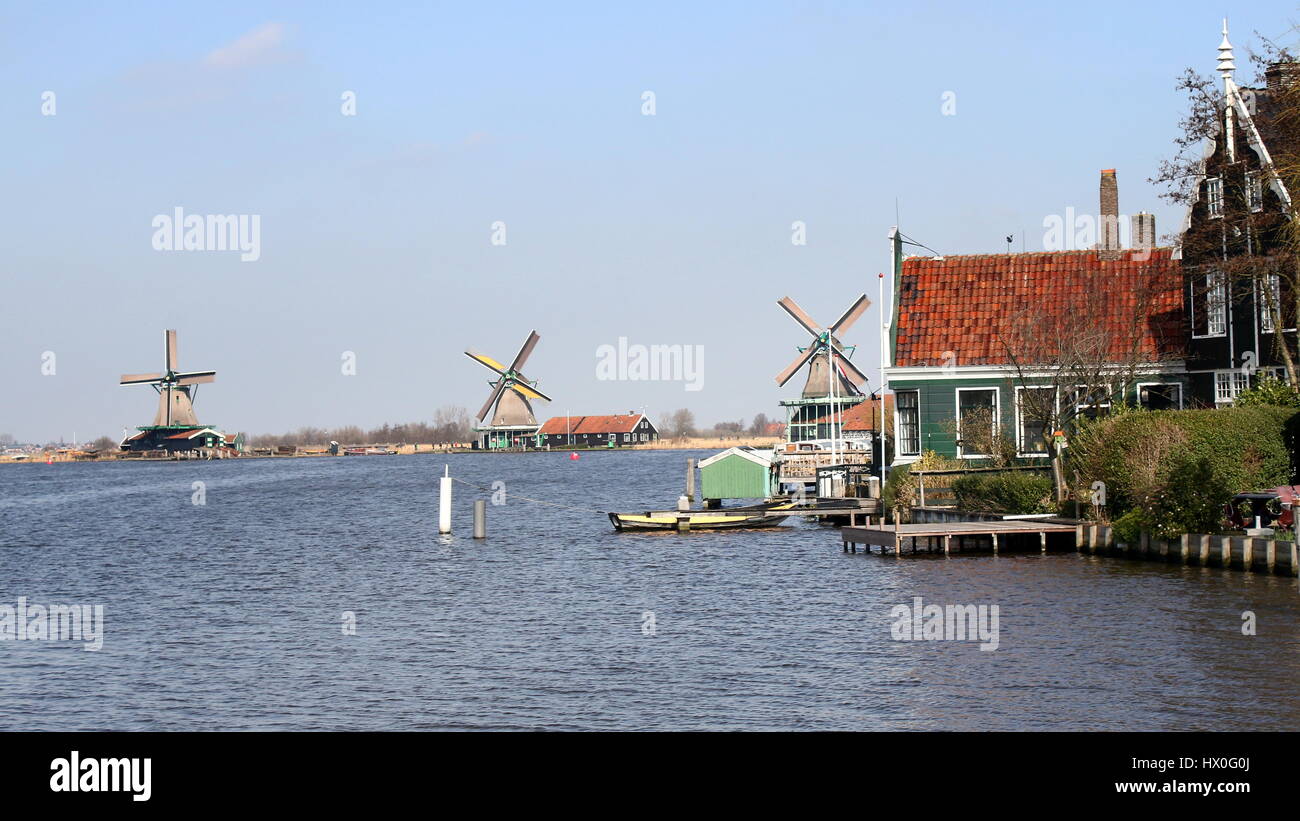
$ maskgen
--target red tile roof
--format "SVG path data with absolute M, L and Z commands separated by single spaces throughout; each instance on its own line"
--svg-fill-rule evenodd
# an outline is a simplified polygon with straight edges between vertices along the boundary
M 1096 250 L 1059 252 L 906 258 L 903 262 L 897 308 L 897 336 L 894 359 L 895 367 L 941 366 L 949 362 L 957 366 L 1008 364 L 1004 344 L 1012 322 L 1028 308 L 1045 317 L 1063 316 L 1085 305 L 1104 305 L 1096 322 L 1112 330 L 1117 361 L 1132 347 L 1135 328 L 1141 336 L 1137 349 L 1142 357 L 1152 361 L 1182 354 L 1183 305 L 1180 267 L 1168 247 L 1146 251 L 1120 251 L 1117 259 L 1102 259 Z M 1145 304 L 1148 317 L 1135 325 L 1132 314 Z M 1104 302 L 1096 298 L 1096 288 L 1103 288 Z
M 585 416 L 575 432 L 582 434 L 628 433 L 633 431 L 642 418 L 642 414 L 625 415 Z
M 567 432 L 575 434 L 631 433 L 643 417 L 642 413 L 627 415 L 577 415 L 552 417 L 542 425 L 538 432 L 544 434 L 563 434 Z
M 551 417 L 540 427 L 538 432 L 542 434 L 563 434 L 576 432 L 577 427 L 585 417 L 580 415 Z

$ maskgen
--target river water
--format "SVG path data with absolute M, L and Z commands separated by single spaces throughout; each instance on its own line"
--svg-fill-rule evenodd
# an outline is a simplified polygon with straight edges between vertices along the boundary
M 89 652 L 77 641 L 0 640 L 0 730 L 389 729 L 634 730 L 1162 730 L 1293 729 L 1300 723 L 1300 601 L 1296 579 L 1082 556 L 1077 554 L 929 557 L 844 554 L 834 529 L 798 522 L 768 531 L 638 535 L 613 532 L 602 510 L 671 506 L 683 486 L 685 457 L 708 454 L 640 451 L 535 454 L 366 457 L 161 463 L 0 465 L 0 606 L 67 604 L 103 605 L 103 649 Z M 978 641 L 895 641 L 893 608 L 919 596 L 925 604 L 998 606 L 998 649 L 981 651 Z M 464 483 L 456 485 L 454 536 L 437 535 L 437 486 L 445 464 Z M 505 505 L 489 505 L 488 540 L 471 540 L 472 499 L 490 497 L 494 482 L 503 483 Z M 1244 612 L 1252 612 L 1256 635 L 1242 635 Z

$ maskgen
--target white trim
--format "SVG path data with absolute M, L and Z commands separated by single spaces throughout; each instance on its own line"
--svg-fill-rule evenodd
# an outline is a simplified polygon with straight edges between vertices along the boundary
M 1026 390 L 1054 391 L 1053 414 L 1059 417 L 1060 392 L 1052 385 L 1037 386 L 1033 385 L 1019 385 L 1014 387 L 1013 391 L 1015 427 L 1015 441 L 1018 458 L 1045 458 L 1049 456 L 1048 452 L 1025 451 L 1023 447 L 1023 433 L 1020 396 L 1020 392 Z
M 1209 280 L 1218 276 L 1218 272 L 1204 274 L 1206 287 L 1203 295 L 1205 307 L 1205 314 L 1206 334 L 1196 334 L 1196 315 L 1197 295 L 1195 291 L 1194 276 L 1188 283 L 1191 310 L 1189 312 L 1191 339 L 1206 339 L 1226 337 L 1231 320 L 1228 308 L 1229 299 L 1226 290 L 1226 282 L 1220 282 L 1217 287 L 1222 299 L 1223 323 L 1223 330 L 1217 333 L 1210 332 L 1211 327 L 1209 314 L 1210 294 Z
M 889 379 L 903 381 L 925 381 L 966 379 L 977 380 L 1015 380 L 1023 377 L 1027 379 L 1056 377 L 1061 370 L 1052 368 L 1027 370 L 1022 374 L 1009 365 L 990 366 L 986 365 L 945 367 L 936 365 L 887 368 Z M 1131 369 L 1132 375 L 1158 375 L 1187 372 L 1185 360 L 1172 360 L 1164 363 L 1147 363 Z M 1106 371 L 1123 374 L 1131 370 L 1121 364 L 1107 366 Z M 901 388 L 906 391 L 912 388 Z
M 1232 369 L 1221 369 L 1213 371 L 1214 377 L 1213 385 L 1214 389 L 1214 399 L 1216 406 L 1231 406 L 1241 391 L 1250 388 L 1250 382 L 1249 377 L 1236 367 Z M 1228 375 L 1229 399 L 1220 399 L 1219 388 L 1219 375 Z M 1244 380 L 1244 385 L 1240 383 Z
M 1207 205 L 1206 212 L 1210 219 L 1220 219 L 1224 218 L 1225 194 L 1224 180 L 1221 176 L 1205 178 L 1206 194 L 1205 200 Z M 1216 198 L 1211 193 L 1217 189 L 1217 212 L 1215 208 Z
M 731 447 L 697 463 L 697 468 L 703 468 L 732 455 L 736 455 L 761 466 L 767 467 L 771 465 L 774 458 L 773 450 L 756 451 L 752 449 L 739 447 Z
M 956 432 L 955 443 L 956 455 L 957 459 L 984 459 L 991 458 L 994 454 L 965 454 L 960 443 L 962 438 L 961 429 L 961 393 L 966 392 L 990 392 L 994 393 L 992 428 L 992 435 L 996 437 L 1000 429 L 1000 388 L 996 386 L 974 386 L 955 389 Z
M 922 452 L 921 431 L 921 410 L 920 395 L 921 391 L 917 388 L 896 390 L 892 393 L 895 397 L 895 417 L 894 421 L 895 433 L 895 445 L 896 457 L 910 456 L 919 458 Z M 898 399 L 899 393 L 916 393 L 917 401 L 915 410 L 916 416 L 916 436 L 917 448 L 915 453 L 902 453 L 901 449 L 902 439 L 901 433 L 902 429 L 899 413 L 900 404 Z

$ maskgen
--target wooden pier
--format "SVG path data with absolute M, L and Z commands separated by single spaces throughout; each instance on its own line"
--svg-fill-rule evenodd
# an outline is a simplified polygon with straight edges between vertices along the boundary
M 1024 549 L 1034 543 L 1042 553 L 1048 550 L 1049 535 L 1060 534 L 1055 541 L 1074 549 L 1077 525 L 1041 519 L 1017 519 L 1011 520 L 930 522 L 894 525 L 840 528 L 844 552 L 856 552 L 860 544 L 870 553 L 873 547 L 879 547 L 882 553 L 891 552 L 901 554 L 906 544 L 914 552 L 940 552 L 947 554 L 969 548 L 984 550 L 990 547 L 995 554 L 1002 548 Z

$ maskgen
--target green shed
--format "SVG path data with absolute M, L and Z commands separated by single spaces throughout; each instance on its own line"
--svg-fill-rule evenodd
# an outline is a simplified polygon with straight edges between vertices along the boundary
M 773 450 L 758 450 L 748 447 L 733 447 L 701 461 L 699 465 L 701 481 L 702 498 L 706 500 L 737 499 L 764 499 L 773 495 L 774 481 L 772 469 Z

